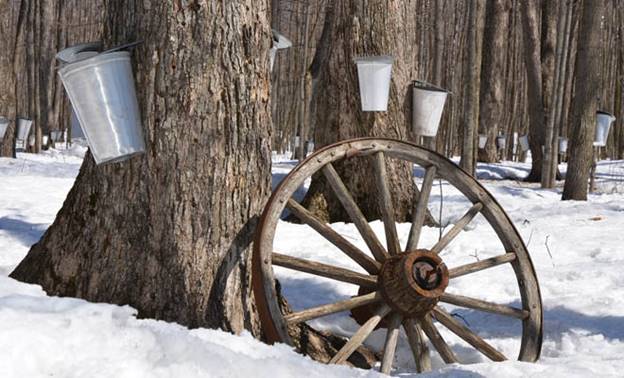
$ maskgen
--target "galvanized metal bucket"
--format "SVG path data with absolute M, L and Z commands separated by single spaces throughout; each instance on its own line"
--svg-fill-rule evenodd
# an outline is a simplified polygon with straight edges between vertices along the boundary
M 26 141 L 28 138 L 32 124 L 32 120 L 29 119 L 19 118 L 17 120 L 17 132 L 16 139 L 20 140 L 21 141 Z
M 104 53 L 66 65 L 59 70 L 59 74 L 67 92 L 77 119 L 81 126 L 97 165 L 98 164 L 121 161 L 145 151 L 145 147 L 129 52 L 125 51 L 118 51 L 109 53 Z
M 505 135 L 501 135 L 496 138 L 496 142 L 499 149 L 505 149 L 506 147 L 506 137 Z
M 2 140 L 8 128 L 10 121 L 7 119 L 3 117 L 0 117 L 0 140 Z
M 393 56 L 371 56 L 369 57 L 361 57 L 354 59 L 357 67 L 360 95 L 362 111 L 387 111 L 393 59 Z
M 273 39 L 273 43 L 270 52 L 270 68 L 272 72 L 276 55 L 276 54 L 279 49 L 284 49 L 292 47 L 292 42 L 287 38 L 283 35 L 277 31 L 273 29 L 272 32 Z
M 530 147 L 529 144 L 529 142 L 528 135 L 523 135 L 519 137 L 519 143 L 522 150 L 524 152 L 528 151 Z
M 436 137 L 447 96 L 449 92 L 441 88 L 436 87 L 426 83 L 418 82 L 414 82 L 413 91 L 413 130 L 416 134 L 429 137 Z
M 564 137 L 559 137 L 559 141 L 558 139 L 559 145 L 559 152 L 562 154 L 566 153 L 568 148 L 568 139 Z
M 487 135 L 480 134 L 479 136 L 478 143 L 479 148 L 481 149 L 485 148 L 487 141 Z
M 61 141 L 64 136 L 64 132 L 59 130 L 53 130 L 55 131 L 51 131 L 50 134 L 51 137 L 54 142 L 58 142 Z
M 612 114 L 602 111 L 598 111 L 596 114 L 596 119 L 597 123 L 596 126 L 594 146 L 605 146 L 607 142 L 609 132 L 611 125 L 616 118 Z

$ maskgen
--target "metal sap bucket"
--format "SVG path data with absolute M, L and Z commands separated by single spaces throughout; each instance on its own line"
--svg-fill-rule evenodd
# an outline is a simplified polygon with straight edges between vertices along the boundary
M 32 124 L 32 120 L 29 119 L 19 118 L 17 120 L 17 130 L 16 139 L 17 139 L 21 141 L 26 141 L 28 138 Z
M 96 164 L 121 161 L 145 151 L 145 147 L 129 52 L 125 51 L 115 51 L 102 53 L 92 57 L 74 62 L 66 65 L 59 70 L 59 75 L 66 90 L 77 119 L 81 126 L 95 160 Z
M 314 152 L 314 142 L 312 141 L 308 141 L 307 144 L 307 153 L 309 154 L 313 152 Z
M 481 149 L 485 148 L 487 141 L 487 135 L 480 134 L 478 138 L 478 145 L 480 149 Z
M 393 59 L 393 56 L 372 56 L 370 57 L 361 57 L 354 60 L 357 66 L 358 77 L 362 111 L 387 111 Z
M 559 145 L 559 152 L 562 154 L 566 153 L 568 148 L 568 139 L 564 137 L 559 137 L 559 141 L 558 139 Z
M 612 114 L 602 111 L 598 111 L 596 114 L 597 120 L 595 136 L 594 146 L 605 146 L 607 141 L 609 132 L 611 125 L 616 118 Z
M 70 124 L 71 130 L 71 134 L 72 138 L 85 138 L 82 128 L 74 111 L 72 109 Z
M 50 134 L 51 137 L 54 142 L 60 142 L 64 135 L 64 132 L 59 130 L 53 130 L 55 131 L 51 131 Z
M 274 61 L 276 56 L 277 50 L 282 49 L 290 48 L 292 46 L 292 42 L 282 34 L 273 29 L 272 30 L 273 42 L 272 46 L 270 50 L 270 70 L 272 71 L 274 65 Z
M 506 147 L 506 136 L 502 135 L 503 136 L 499 136 L 496 138 L 496 142 L 499 149 L 505 149 Z
M 6 132 L 8 128 L 10 121 L 7 119 L 3 117 L 0 117 L 0 141 L 3 139 Z
M 436 137 L 448 93 L 446 90 L 433 86 L 429 84 L 415 81 L 413 89 L 413 130 L 416 134 L 429 137 Z
M 529 142 L 528 135 L 523 135 L 519 137 L 519 143 L 522 150 L 524 152 L 528 151 L 530 147 L 529 144 Z

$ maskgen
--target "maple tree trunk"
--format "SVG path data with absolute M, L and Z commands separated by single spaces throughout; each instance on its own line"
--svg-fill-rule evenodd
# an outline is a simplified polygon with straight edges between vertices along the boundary
M 52 225 L 10 276 L 17 279 L 41 285 L 51 295 L 74 296 L 96 301 L 130 305 L 138 309 L 140 316 L 175 321 L 191 327 L 204 326 L 239 332 L 245 328 L 259 334 L 250 285 L 250 245 L 258 217 L 270 190 L 270 128 L 268 52 L 272 38 L 264 2 L 252 1 L 196 3 L 109 0 L 105 4 L 104 40 L 106 48 L 139 39 L 145 42 L 133 52 L 136 84 L 146 143 L 146 154 L 121 162 L 97 167 L 89 153 L 72 189 Z

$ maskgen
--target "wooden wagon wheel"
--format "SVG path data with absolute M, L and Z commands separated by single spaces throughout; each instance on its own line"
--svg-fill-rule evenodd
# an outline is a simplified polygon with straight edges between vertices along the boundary
M 390 139 L 364 138 L 345 141 L 321 149 L 292 170 L 276 189 L 265 208 L 256 235 L 253 259 L 253 288 L 264 331 L 268 341 L 291 343 L 287 325 L 306 321 L 330 314 L 366 307 L 371 308 L 361 326 L 332 359 L 331 363 L 343 363 L 378 326 L 387 328 L 381 372 L 391 372 L 400 327 L 404 329 L 418 371 L 430 370 L 430 360 L 425 334 L 445 363 L 459 362 L 456 354 L 443 338 L 433 319 L 493 361 L 506 360 L 505 356 L 439 305 L 439 302 L 518 319 L 522 326 L 521 341 L 518 360 L 535 361 L 540 355 L 542 336 L 542 309 L 538 282 L 527 250 L 519 234 L 502 208 L 480 184 L 451 161 L 436 153 L 406 142 Z M 287 314 L 282 314 L 276 291 L 273 265 L 353 284 L 360 287 L 359 296 Z M 318 262 L 285 255 L 273 249 L 277 224 L 285 208 L 333 244 L 365 270 L 366 274 Z M 293 193 L 318 170 L 322 172 L 367 245 L 371 254 L 365 253 L 310 213 L 292 198 Z M 373 161 L 377 186 L 375 195 L 379 198 L 388 249 L 384 247 L 370 227 L 331 163 L 355 156 L 367 156 Z M 401 252 L 384 164 L 386 157 L 415 163 L 425 169 L 420 198 L 414 201 L 413 217 L 406 248 Z M 503 264 L 510 264 L 516 277 L 522 308 L 518 308 L 445 292 L 449 280 L 485 270 Z M 433 182 L 436 177 L 442 178 L 461 192 L 473 205 L 438 242 L 425 249 L 418 245 Z M 440 253 L 479 212 L 492 227 L 505 249 L 497 256 L 450 268 L 446 267 Z

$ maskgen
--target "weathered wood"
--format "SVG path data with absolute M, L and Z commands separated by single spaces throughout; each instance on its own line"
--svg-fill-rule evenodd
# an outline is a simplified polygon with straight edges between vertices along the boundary
M 366 275 L 342 268 L 318 262 L 311 261 L 291 256 L 281 254 L 273 252 L 272 259 L 273 264 L 279 266 L 320 276 L 325 277 L 344 282 L 367 287 L 377 287 L 377 276 Z
M 380 371 L 384 374 L 389 374 L 391 370 L 394 359 L 400 328 L 402 320 L 402 316 L 397 313 L 393 313 L 390 317 L 388 324 L 387 332 L 384 347 L 384 352 L 381 365 Z
M 363 325 L 358 330 L 330 361 L 330 363 L 337 364 L 345 362 L 351 355 L 363 342 L 372 332 L 379 323 L 390 311 L 390 307 L 384 304 L 381 305 L 381 306 L 369 320 Z
M 376 184 L 377 185 L 380 211 L 384 225 L 387 249 L 390 255 L 396 255 L 401 251 L 397 233 L 394 211 L 392 203 L 391 193 L 388 186 L 388 180 L 383 152 L 379 152 L 373 155 L 375 172 Z
M 327 180 L 347 212 L 369 248 L 374 257 L 379 261 L 382 262 L 389 256 L 381 244 L 362 213 L 353 199 L 351 195 L 331 163 L 327 163 L 322 170 Z
M 403 327 L 405 331 L 409 345 L 413 355 L 417 370 L 418 373 L 426 372 L 431 370 L 431 361 L 428 347 L 424 338 L 420 324 L 412 318 L 403 319 Z
M 514 317 L 520 319 L 524 319 L 529 316 L 529 312 L 525 310 L 519 309 L 509 306 L 502 305 L 468 297 L 449 293 L 444 293 L 441 297 L 439 301 L 452 304 L 459 306 L 507 316 Z
M 449 269 L 449 277 L 454 278 L 473 273 L 497 266 L 514 261 L 516 258 L 516 253 L 506 253 L 506 254 L 482 260 L 476 262 L 463 265 L 455 268 Z
M 412 212 L 412 223 L 405 252 L 417 249 L 419 239 L 427 211 L 428 202 L 436 172 L 436 167 L 432 165 L 426 168 L 424 177 L 420 193 L 414 202 L 414 206 Z
M 335 231 L 329 226 L 319 220 L 311 213 L 292 198 L 287 201 L 287 207 L 295 216 L 308 225 L 333 244 L 367 271 L 372 274 L 378 274 L 381 264 L 363 252 Z
M 464 228 L 480 212 L 483 207 L 482 203 L 479 202 L 474 204 L 457 222 L 432 248 L 431 251 L 435 253 L 439 253 L 455 239 Z
M 442 324 L 447 328 L 493 361 L 502 361 L 506 360 L 506 357 L 480 337 L 474 333 L 469 329 L 457 321 L 449 314 L 440 307 L 436 307 L 433 311 L 433 316 Z
M 440 355 L 443 360 L 447 363 L 454 363 L 458 362 L 456 355 L 443 338 L 435 326 L 429 314 L 427 314 L 420 322 L 422 328 L 425 333 Z
M 285 315 L 284 319 L 290 324 L 298 323 L 335 313 L 378 302 L 382 300 L 381 296 L 378 292 L 374 292 L 364 295 L 358 296 L 345 300 L 315 307 Z

